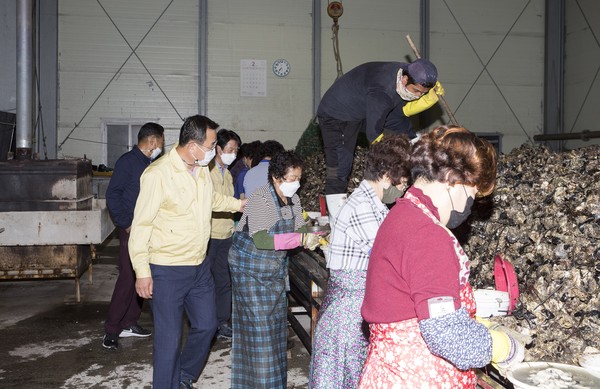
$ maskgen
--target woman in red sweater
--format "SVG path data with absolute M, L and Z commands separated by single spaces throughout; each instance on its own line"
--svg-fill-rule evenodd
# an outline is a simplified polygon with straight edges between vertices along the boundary
M 414 145 L 411 157 L 411 175 L 415 183 L 392 209 L 378 231 L 369 260 L 365 297 L 361 311 L 363 317 L 369 324 L 371 335 L 368 355 L 361 377 L 359 388 L 476 388 L 476 378 L 473 368 L 484 366 L 491 362 L 507 364 L 521 361 L 524 353 L 523 346 L 503 332 L 489 330 L 483 325 L 474 320 L 475 304 L 469 281 L 469 260 L 451 230 L 464 222 L 468 217 L 475 198 L 489 195 L 495 187 L 496 169 L 496 154 L 491 144 L 463 128 L 441 126 L 422 136 Z

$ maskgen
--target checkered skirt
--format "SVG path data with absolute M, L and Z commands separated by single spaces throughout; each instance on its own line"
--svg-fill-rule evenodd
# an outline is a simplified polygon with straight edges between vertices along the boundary
M 285 281 L 287 274 L 286 251 L 258 250 L 247 232 L 236 232 L 233 238 L 233 244 L 229 256 L 229 260 L 232 283 L 233 310 L 232 315 L 233 343 L 232 348 L 232 369 L 231 388 L 263 388 L 267 389 L 286 388 L 287 382 L 287 299 L 285 287 Z M 274 233 L 289 232 L 293 231 L 293 220 L 281 220 L 269 232 Z

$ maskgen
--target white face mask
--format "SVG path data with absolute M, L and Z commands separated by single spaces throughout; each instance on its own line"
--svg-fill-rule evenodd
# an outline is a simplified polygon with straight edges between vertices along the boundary
M 149 160 L 154 160 L 161 154 L 162 150 L 159 146 L 152 151 L 152 152 L 149 158 L 151 159 Z
M 215 149 L 214 149 L 204 152 L 205 155 L 203 160 L 199 160 L 193 154 L 191 155 L 195 158 L 194 162 L 199 166 L 207 166 L 211 161 L 214 157 L 216 153 Z
M 278 186 L 285 197 L 292 197 L 300 187 L 300 183 L 299 181 L 287 182 L 284 181 Z
M 397 92 L 403 100 L 408 101 L 412 101 L 418 99 L 420 96 L 412 92 L 407 89 L 403 82 L 402 75 L 402 69 L 400 69 L 398 73 L 396 90 Z
M 229 165 L 235 161 L 236 157 L 236 153 L 225 153 L 221 154 L 221 159 L 224 165 Z

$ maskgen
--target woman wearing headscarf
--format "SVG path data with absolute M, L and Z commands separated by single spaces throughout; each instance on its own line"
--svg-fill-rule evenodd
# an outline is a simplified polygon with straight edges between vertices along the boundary
M 268 183 L 255 190 L 249 199 L 233 238 L 233 244 L 229 254 L 229 262 L 232 281 L 233 301 L 232 324 L 233 330 L 231 388 L 244 388 L 285 389 L 287 384 L 287 306 L 286 283 L 288 271 L 286 258 L 288 250 L 302 246 L 312 249 L 317 247 L 320 236 L 302 231 L 305 223 L 299 198 L 296 192 L 300 186 L 303 162 L 293 151 L 285 151 L 276 154 L 270 161 L 268 172 Z
M 523 361 L 524 347 L 511 336 L 502 331 L 490 330 L 474 319 L 475 303 L 472 290 L 469 284 L 469 260 L 451 231 L 468 219 L 475 198 L 489 195 L 495 187 L 496 169 L 496 154 L 491 144 L 463 128 L 441 126 L 422 136 L 413 147 L 411 158 L 411 174 L 414 184 L 392 209 L 380 228 L 370 256 L 365 297 L 361 311 L 364 318 L 369 324 L 370 340 L 368 355 L 361 377 L 359 388 L 476 388 L 476 376 L 473 368 L 482 367 L 492 362 L 504 367 Z
M 330 248 L 327 265 L 329 270 L 327 293 L 319 311 L 319 317 L 313 338 L 309 387 L 314 388 L 356 388 L 367 353 L 368 337 L 364 330 L 363 321 L 360 311 L 364 296 L 367 268 L 369 257 L 378 229 L 389 211 L 385 203 L 394 203 L 396 198 L 401 196 L 406 186 L 410 172 L 409 167 L 410 145 L 407 137 L 398 135 L 386 135 L 381 141 L 371 146 L 366 157 L 365 168 L 362 181 L 349 197 L 338 213 L 336 221 L 332 229 Z

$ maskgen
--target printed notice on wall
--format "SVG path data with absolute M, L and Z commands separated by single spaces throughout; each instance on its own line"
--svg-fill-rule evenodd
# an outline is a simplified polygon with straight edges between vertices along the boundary
M 267 69 L 266 60 L 245 59 L 240 61 L 240 77 L 241 83 L 240 92 L 240 96 L 256 96 L 263 97 L 267 96 L 266 89 Z

